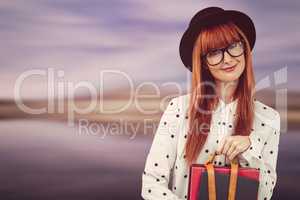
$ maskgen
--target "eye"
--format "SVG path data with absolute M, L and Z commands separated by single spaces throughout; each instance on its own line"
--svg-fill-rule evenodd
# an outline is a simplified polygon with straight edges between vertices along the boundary
M 237 47 L 241 47 L 242 46 L 242 42 L 240 41 L 239 41 L 232 43 L 228 48 L 228 49 L 232 49 Z
M 213 50 L 212 50 L 208 52 L 207 56 L 211 57 L 212 56 L 216 56 L 220 54 L 221 52 L 221 50 L 217 49 Z
M 238 42 L 235 42 L 231 44 L 228 48 L 230 49 L 234 48 L 238 46 Z

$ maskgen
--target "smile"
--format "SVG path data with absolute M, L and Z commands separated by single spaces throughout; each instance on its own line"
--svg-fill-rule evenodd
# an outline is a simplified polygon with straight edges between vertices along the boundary
M 234 70 L 236 66 L 235 64 L 234 66 L 224 69 L 222 69 L 223 71 L 228 72 L 234 71 Z

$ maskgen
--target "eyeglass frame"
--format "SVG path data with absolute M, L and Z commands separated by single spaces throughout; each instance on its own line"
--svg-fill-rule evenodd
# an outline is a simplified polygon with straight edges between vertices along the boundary
M 208 65 L 208 64 L 212 66 L 215 66 L 221 63 L 224 59 L 224 55 L 225 51 L 232 57 L 238 57 L 242 55 L 245 51 L 245 42 L 242 38 L 241 40 L 233 42 L 227 46 L 223 48 L 218 48 L 212 49 L 206 53 L 202 55 L 201 54 L 201 58 L 203 61 L 204 59 L 207 65 Z M 208 57 L 206 57 L 209 52 L 214 51 L 216 50 L 221 50 L 222 52 L 222 58 L 220 62 L 216 64 L 212 64 L 214 65 L 208 63 L 207 58 Z M 228 49 L 231 45 L 236 43 L 240 43 L 241 42 L 243 50 L 242 53 L 236 56 L 233 56 L 228 50 Z

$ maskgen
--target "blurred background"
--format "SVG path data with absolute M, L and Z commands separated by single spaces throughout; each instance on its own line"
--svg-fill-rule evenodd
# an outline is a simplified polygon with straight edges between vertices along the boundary
M 170 98 L 189 93 L 190 79 L 190 72 L 186 70 L 181 62 L 178 49 L 180 40 L 192 16 L 199 10 L 209 6 L 220 6 L 226 9 L 236 9 L 246 13 L 252 18 L 256 26 L 257 36 L 253 57 L 258 99 L 279 111 L 281 116 L 281 137 L 278 160 L 278 181 L 272 199 L 299 199 L 300 193 L 295 181 L 300 179 L 300 158 L 298 153 L 300 141 L 300 91 L 299 87 L 300 63 L 299 14 L 300 2 L 292 0 L 282 1 L 245 1 L 229 0 L 225 2 L 216 0 L 194 1 L 88 0 L 0 0 L 0 7 L 0 177 L 0 199 L 8 200 L 21 199 L 65 200 L 123 199 L 140 199 L 141 179 L 146 157 L 162 113 Z

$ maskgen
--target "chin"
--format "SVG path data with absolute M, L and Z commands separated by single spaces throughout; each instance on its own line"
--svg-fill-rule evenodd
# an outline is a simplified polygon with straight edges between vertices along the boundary
M 238 80 L 241 74 L 236 73 L 232 74 L 231 74 L 224 73 L 220 74 L 216 77 L 214 77 L 220 81 L 225 82 L 229 82 L 233 81 Z

